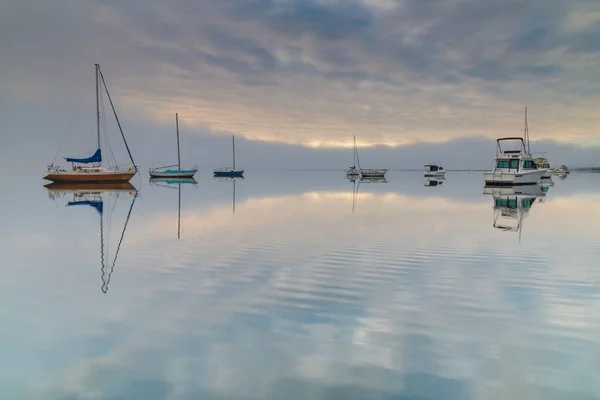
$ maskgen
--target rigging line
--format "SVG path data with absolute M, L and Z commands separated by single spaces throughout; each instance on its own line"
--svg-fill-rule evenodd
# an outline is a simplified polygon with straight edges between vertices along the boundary
M 102 81 L 106 92 L 118 126 L 126 148 L 131 161 L 135 169 L 137 170 L 137 166 L 134 161 L 130 150 L 125 138 L 124 132 L 123 131 L 119 120 L 115 109 L 109 92 L 103 74 L 101 70 L 99 70 Z
M 57 151 L 52 161 L 52 166 L 61 151 L 70 130 L 73 124 L 74 119 L 76 114 L 80 107 L 83 102 L 84 96 L 80 94 L 80 98 L 76 106 L 73 111 L 68 125 L 66 131 L 65 131 L 61 140 Z M 84 84 L 86 90 L 92 76 L 92 72 L 91 72 L 87 79 L 85 85 Z
M 136 191 L 126 218 L 124 226 L 116 251 L 114 259 L 107 277 L 106 282 L 103 278 L 104 285 L 103 283 L 102 289 L 103 293 L 107 293 L 112 273 L 113 273 L 116 262 L 118 257 L 121 244 L 123 240 L 124 236 L 129 220 L 134 204 L 138 195 Z M 103 277 L 104 279 L 104 274 Z

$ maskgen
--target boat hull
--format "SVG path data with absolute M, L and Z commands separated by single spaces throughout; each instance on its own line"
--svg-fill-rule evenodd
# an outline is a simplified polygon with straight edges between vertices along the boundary
M 526 185 L 537 184 L 544 174 L 546 172 L 537 170 L 536 171 L 518 172 L 498 172 L 490 171 L 484 172 L 484 178 L 486 185 L 494 186 L 495 185 L 499 186 L 508 185 Z
M 45 188 L 50 191 L 72 192 L 89 191 L 128 191 L 133 192 L 138 190 L 129 182 L 71 182 L 66 181 L 62 182 L 54 182 L 44 185 Z
M 368 178 L 383 178 L 386 176 L 387 170 L 377 170 L 373 169 L 371 170 L 360 170 L 360 173 L 361 177 Z
M 550 169 L 544 169 L 544 174 L 542 176 L 543 179 L 549 179 L 553 176 L 554 172 Z
M 425 177 L 444 177 L 445 175 L 445 171 L 440 171 L 432 172 L 426 171 L 424 174 Z
M 242 177 L 244 172 L 244 170 L 240 170 L 236 171 L 214 171 L 214 177 Z
M 98 172 L 76 171 L 59 171 L 57 172 L 51 172 L 45 175 L 43 179 L 55 182 L 69 182 L 90 183 L 127 182 L 138 172 L 136 171 L 106 171 Z
M 196 168 L 192 170 L 178 170 L 156 171 L 150 171 L 150 176 L 154 178 L 193 178 L 197 171 Z

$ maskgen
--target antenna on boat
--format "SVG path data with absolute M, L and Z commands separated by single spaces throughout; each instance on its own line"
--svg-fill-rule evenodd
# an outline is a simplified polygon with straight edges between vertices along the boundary
M 527 105 L 525 108 L 525 127 L 524 132 L 526 148 L 527 153 L 530 154 L 530 143 L 528 126 L 527 113 Z
M 178 119 L 178 113 L 176 113 L 176 125 L 177 143 L 178 161 L 178 170 L 181 170 L 180 159 L 180 145 L 179 138 Z

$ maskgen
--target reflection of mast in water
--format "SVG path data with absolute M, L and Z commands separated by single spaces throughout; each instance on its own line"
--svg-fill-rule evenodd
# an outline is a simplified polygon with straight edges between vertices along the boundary
M 388 182 L 385 177 L 362 177 L 358 180 L 358 184 L 356 177 L 351 175 L 346 175 L 347 179 L 353 183 L 352 211 L 353 214 L 354 212 L 358 197 L 359 189 L 361 183 L 386 183 Z
M 178 207 L 177 230 L 177 238 L 180 239 L 181 225 L 181 184 L 192 184 L 197 187 L 197 181 L 193 178 L 172 178 L 154 177 L 150 178 L 150 183 L 156 186 L 164 187 L 170 189 L 176 189 L 170 185 L 177 184 L 178 196 Z
M 232 209 L 232 213 L 235 214 L 236 198 L 236 180 L 241 179 L 239 180 L 243 180 L 246 179 L 242 176 L 231 176 L 227 177 L 223 176 L 215 176 L 214 179 L 218 179 L 220 181 L 232 181 Z
M 93 207 L 98 213 L 100 217 L 100 244 L 101 274 L 102 284 L 101 289 L 103 293 L 107 293 L 111 277 L 114 270 L 126 229 L 136 200 L 138 195 L 138 191 L 134 186 L 128 183 L 53 183 L 45 186 L 49 192 L 49 196 L 55 200 L 68 193 L 73 193 L 73 201 L 68 201 L 67 206 L 76 206 L 85 205 Z M 110 225 L 110 216 L 115 207 L 121 192 L 129 192 L 129 194 L 134 194 L 121 234 L 110 269 L 106 272 L 105 257 L 104 228 L 103 214 L 105 210 L 102 195 L 108 193 L 116 193 L 115 202 L 112 207 L 108 209 L 109 219 Z

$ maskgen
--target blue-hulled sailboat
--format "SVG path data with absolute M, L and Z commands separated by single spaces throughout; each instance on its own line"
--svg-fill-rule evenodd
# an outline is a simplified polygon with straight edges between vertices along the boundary
M 153 168 L 149 171 L 151 178 L 191 178 L 195 175 L 198 170 L 197 165 L 190 169 L 181 170 L 180 153 L 179 131 L 178 126 L 178 115 L 176 112 L 176 127 L 177 145 L 177 149 L 178 163 L 174 165 Z M 173 167 L 177 167 L 177 169 L 172 169 Z
M 235 158 L 235 136 L 232 136 L 233 158 L 233 167 L 226 167 L 220 168 L 213 170 L 214 176 L 217 177 L 243 177 L 244 169 L 236 169 Z

